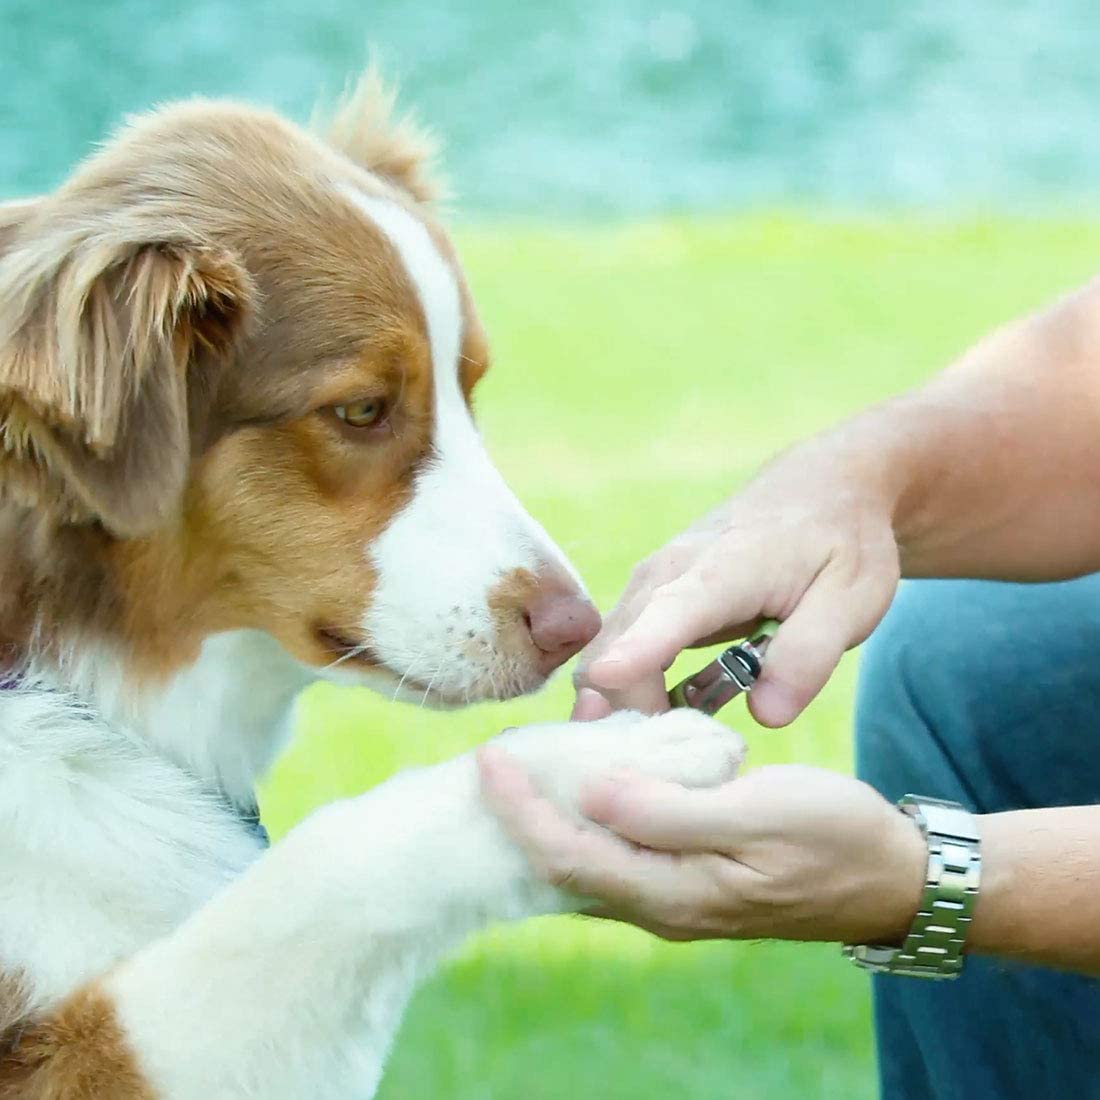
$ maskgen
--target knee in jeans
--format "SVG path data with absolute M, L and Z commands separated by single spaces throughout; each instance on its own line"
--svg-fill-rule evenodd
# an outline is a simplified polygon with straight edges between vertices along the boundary
M 958 719 L 972 701 L 973 683 L 966 672 L 967 648 L 957 629 L 958 624 L 937 592 L 902 588 L 893 607 L 861 652 L 855 719 L 858 773 L 892 798 L 919 783 L 943 782 L 937 746 L 959 725 Z
M 903 585 L 889 613 L 863 650 L 855 720 L 858 773 L 891 798 L 909 791 L 963 800 L 987 810 L 1100 801 L 1100 778 L 1093 743 L 1100 702 L 1100 574 L 1073 581 L 1046 585 L 1021 585 L 976 581 L 918 581 Z

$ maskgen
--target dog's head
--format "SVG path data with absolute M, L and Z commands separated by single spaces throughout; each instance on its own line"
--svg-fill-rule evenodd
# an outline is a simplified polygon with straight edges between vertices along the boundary
M 101 577 L 98 617 L 130 657 L 167 672 L 188 664 L 206 638 L 225 631 L 263 629 L 300 662 L 444 704 L 530 691 L 593 635 L 599 619 L 558 548 L 518 503 L 486 456 L 471 416 L 471 393 L 489 365 L 485 338 L 453 249 L 431 211 L 421 151 L 411 131 L 386 124 L 376 89 L 366 86 L 344 103 L 324 141 L 264 111 L 202 101 L 166 109 L 132 123 L 53 195 L 0 208 L 0 486 L 9 507 L 32 508 L 64 527 L 92 530 Z

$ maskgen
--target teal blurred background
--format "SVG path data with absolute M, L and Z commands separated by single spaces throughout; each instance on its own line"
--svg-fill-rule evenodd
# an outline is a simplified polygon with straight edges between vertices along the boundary
M 123 114 L 167 98 L 196 94 L 245 96 L 305 118 L 317 97 L 334 95 L 373 49 L 446 142 L 448 165 L 463 212 L 586 215 L 654 213 L 778 203 L 1011 208 L 1074 204 L 1094 196 L 1099 175 L 1100 20 L 1093 0 L 917 0 L 913 2 L 777 0 L 559 0 L 542 4 L 504 0 L 334 0 L 242 2 L 227 0 L 3 0 L 0 4 L 0 193 L 27 192 L 50 185 Z
M 235 96 L 274 106 L 303 121 L 361 69 L 373 49 L 411 107 L 442 137 L 460 249 L 494 346 L 495 366 L 479 389 L 478 416 L 496 461 L 529 507 L 573 557 L 601 608 L 612 605 L 633 564 L 742 482 L 774 450 L 931 373 L 995 325 L 1093 274 L 1100 251 L 1100 19 L 1091 0 L 982 0 L 900 3 L 733 0 L 686 3 L 562 0 L 553 3 L 315 0 L 304 2 L 0 0 L 0 197 L 48 189 L 126 114 L 181 95 Z M 875 1094 L 868 986 L 831 945 L 665 944 L 626 928 L 556 919 L 482 936 L 415 998 L 379 1100 L 717 1100 L 866 1100 Z M 313 690 L 295 743 L 261 793 L 265 820 L 277 837 L 320 802 L 366 790 L 402 767 L 450 757 L 507 725 L 562 718 L 571 703 L 567 676 L 536 697 L 440 715 L 352 690 Z M 849 770 L 854 660 L 850 658 L 801 720 L 783 732 L 756 729 L 737 705 L 722 716 L 748 740 L 750 763 L 800 761 Z M 693 653 L 671 671 L 680 676 L 706 658 Z

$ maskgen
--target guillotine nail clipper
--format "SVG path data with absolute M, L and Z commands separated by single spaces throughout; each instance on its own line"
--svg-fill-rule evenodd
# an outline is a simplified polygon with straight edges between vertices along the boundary
M 679 683 L 669 691 L 669 701 L 673 708 L 688 707 L 712 716 L 739 694 L 750 691 L 761 674 L 763 659 L 771 640 L 780 625 L 776 620 L 766 620 L 745 640 L 728 648 L 703 669 Z

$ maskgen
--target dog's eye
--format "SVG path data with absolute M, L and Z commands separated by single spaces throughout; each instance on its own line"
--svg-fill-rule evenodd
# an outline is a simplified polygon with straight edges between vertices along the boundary
M 340 406 L 336 406 L 333 410 L 338 418 L 352 427 L 359 428 L 366 428 L 374 426 L 382 422 L 386 411 L 386 404 L 382 397 L 354 402 Z

